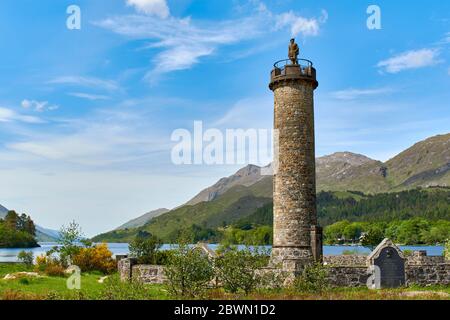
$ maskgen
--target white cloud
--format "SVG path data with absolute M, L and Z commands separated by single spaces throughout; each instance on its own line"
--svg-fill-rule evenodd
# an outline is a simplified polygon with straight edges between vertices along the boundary
M 61 76 L 63 77 L 58 77 L 51 80 L 46 83 L 51 84 L 74 85 L 92 88 L 97 88 L 106 90 L 111 91 L 120 90 L 119 85 L 114 81 L 101 79 L 92 77 L 72 76 Z
M 160 49 L 161 51 L 153 58 L 154 68 L 148 72 L 146 78 L 152 80 L 161 74 L 173 71 L 188 69 L 200 62 L 201 58 L 216 54 L 221 46 L 230 45 L 240 42 L 257 38 L 265 34 L 288 28 L 292 33 L 307 36 L 315 36 L 319 34 L 320 25 L 327 20 L 327 15 L 324 11 L 321 17 L 308 19 L 291 12 L 284 15 L 275 15 L 257 1 L 257 5 L 249 16 L 233 20 L 215 21 L 206 21 L 194 20 L 189 17 L 181 19 L 173 17 L 162 19 L 158 17 L 139 15 L 116 16 L 97 22 L 96 25 L 127 37 L 135 39 L 147 39 L 152 42 L 145 48 L 150 49 Z
M 4 108 L 0 107 L 0 122 L 12 122 L 16 121 L 28 123 L 42 123 L 43 121 L 37 117 L 24 115 L 18 113 L 13 110 L 6 108 Z
M 404 70 L 422 68 L 432 66 L 442 62 L 442 61 L 438 59 L 440 52 L 438 49 L 423 49 L 419 50 L 414 50 L 402 53 L 386 60 L 383 60 L 376 65 L 382 70 L 389 73 L 398 73 Z
M 328 20 L 328 14 L 324 9 L 322 12 L 322 16 L 318 18 L 307 18 L 297 15 L 292 11 L 278 15 L 276 19 L 276 28 L 278 29 L 283 28 L 287 26 L 291 28 L 291 36 L 295 37 L 301 35 L 305 37 L 310 36 L 318 36 L 320 29 L 320 25 L 324 23 Z
M 150 15 L 155 15 L 159 17 L 164 19 L 168 17 L 169 17 L 170 13 L 169 7 L 168 6 L 166 0 L 127 0 L 127 5 L 130 6 L 134 6 L 138 12 L 139 12 Z
M 109 98 L 108 96 L 102 95 L 91 94 L 78 92 L 71 92 L 73 93 L 69 93 L 69 95 L 75 97 L 94 101 L 99 100 L 108 100 Z
M 335 98 L 341 100 L 352 100 L 357 99 L 363 97 L 371 96 L 375 96 L 387 93 L 390 93 L 394 91 L 393 89 L 389 88 L 364 89 L 357 89 L 351 88 L 346 90 L 336 91 L 331 94 Z
M 26 99 L 21 102 L 21 106 L 26 109 L 35 110 L 33 111 L 42 112 L 47 110 L 50 111 L 56 110 L 60 107 L 56 105 L 49 105 L 49 101 L 42 101 L 30 100 Z

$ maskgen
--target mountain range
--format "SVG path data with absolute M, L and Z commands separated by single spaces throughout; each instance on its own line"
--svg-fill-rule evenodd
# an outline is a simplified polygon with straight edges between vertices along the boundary
M 370 194 L 397 192 L 404 190 L 439 186 L 446 187 L 450 186 L 450 133 L 432 137 L 416 144 L 386 162 L 375 160 L 363 155 L 350 152 L 339 152 L 316 159 L 317 191 L 343 192 L 354 191 Z M 223 178 L 213 185 L 201 191 L 185 204 L 170 211 L 160 211 L 155 215 L 150 213 L 135 219 L 110 232 L 94 237 L 94 241 L 128 241 L 135 236 L 138 232 L 143 230 L 170 238 L 175 237 L 177 232 L 187 226 L 196 225 L 204 227 L 213 227 L 224 226 L 250 215 L 260 208 L 272 201 L 272 176 L 261 175 L 261 167 L 253 165 L 248 165 L 229 177 Z

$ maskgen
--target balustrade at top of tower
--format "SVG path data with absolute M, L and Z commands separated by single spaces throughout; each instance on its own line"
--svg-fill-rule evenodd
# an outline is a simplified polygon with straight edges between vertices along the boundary
M 313 66 L 312 61 L 305 59 L 298 59 L 297 63 L 292 63 L 291 59 L 285 59 L 276 62 L 273 69 L 271 73 L 271 79 L 270 88 L 273 89 L 273 85 L 279 81 L 300 79 L 304 80 L 308 80 L 314 82 L 316 88 L 318 85 L 316 78 L 316 70 Z

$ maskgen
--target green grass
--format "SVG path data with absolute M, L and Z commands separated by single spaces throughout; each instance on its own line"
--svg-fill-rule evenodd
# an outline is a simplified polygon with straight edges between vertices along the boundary
M 4 280 L 4 275 L 25 271 L 29 272 L 34 270 L 22 264 L 6 264 L 0 263 L 0 300 L 5 299 L 23 299 L 27 300 L 58 299 L 86 299 L 90 300 L 105 299 L 112 296 L 115 299 L 127 298 L 129 296 L 135 299 L 167 299 L 167 294 L 162 285 L 152 285 L 137 287 L 133 287 L 127 284 L 121 284 L 118 280 L 117 274 L 110 276 L 111 280 L 107 280 L 103 283 L 97 282 L 103 275 L 99 273 L 84 273 L 81 277 L 81 290 L 69 290 L 67 287 L 67 278 L 63 277 L 51 277 L 43 275 L 39 278 L 33 277 L 24 277 L 14 280 Z

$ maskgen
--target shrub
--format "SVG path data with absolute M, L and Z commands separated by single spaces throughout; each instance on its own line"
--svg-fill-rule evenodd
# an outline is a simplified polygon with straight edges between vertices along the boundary
M 44 271 L 46 275 L 53 277 L 65 277 L 65 268 L 62 266 L 58 264 L 50 264 L 46 266 L 45 271 Z
M 222 255 L 215 260 L 216 268 L 219 279 L 225 290 L 232 293 L 236 293 L 242 291 L 248 294 L 255 290 L 256 288 L 266 286 L 264 274 L 259 270 L 267 265 L 267 255 L 263 253 L 253 251 L 249 248 L 242 250 L 238 250 L 237 247 L 231 247 L 226 249 Z
M 35 269 L 37 271 L 42 272 L 49 276 L 65 276 L 65 268 L 61 265 L 59 260 L 55 258 L 50 255 L 41 255 L 36 258 L 36 262 Z
M 100 295 L 100 300 L 144 300 L 149 299 L 150 294 L 147 288 L 142 284 L 136 281 L 126 282 L 120 281 L 119 275 L 115 275 L 105 280 L 104 287 Z
M 113 254 L 108 248 L 106 244 L 100 244 L 95 246 L 86 248 L 81 248 L 78 252 L 73 255 L 72 260 L 73 264 L 79 267 L 82 272 L 100 271 L 105 274 L 110 274 L 115 271 L 117 266 L 116 261 L 112 258 Z
M 325 266 L 319 263 L 313 264 L 305 267 L 300 275 L 295 279 L 294 283 L 294 287 L 296 291 L 303 292 L 322 292 L 328 289 L 328 271 Z
M 17 257 L 19 261 L 23 263 L 28 267 L 33 265 L 34 257 L 34 256 L 33 252 L 29 251 L 20 251 Z
M 129 245 L 130 255 L 137 258 L 139 264 L 149 264 L 158 265 L 163 264 L 164 260 L 164 255 L 159 250 L 162 244 L 160 240 L 156 237 L 149 234 L 150 235 L 144 236 L 139 236 L 134 239 Z
M 172 252 L 165 270 L 165 273 L 168 280 L 168 290 L 171 295 L 179 297 L 195 298 L 203 296 L 209 284 L 212 280 L 214 275 L 214 271 L 212 263 L 207 255 L 200 251 L 190 247 L 186 244 L 180 244 L 178 248 Z

